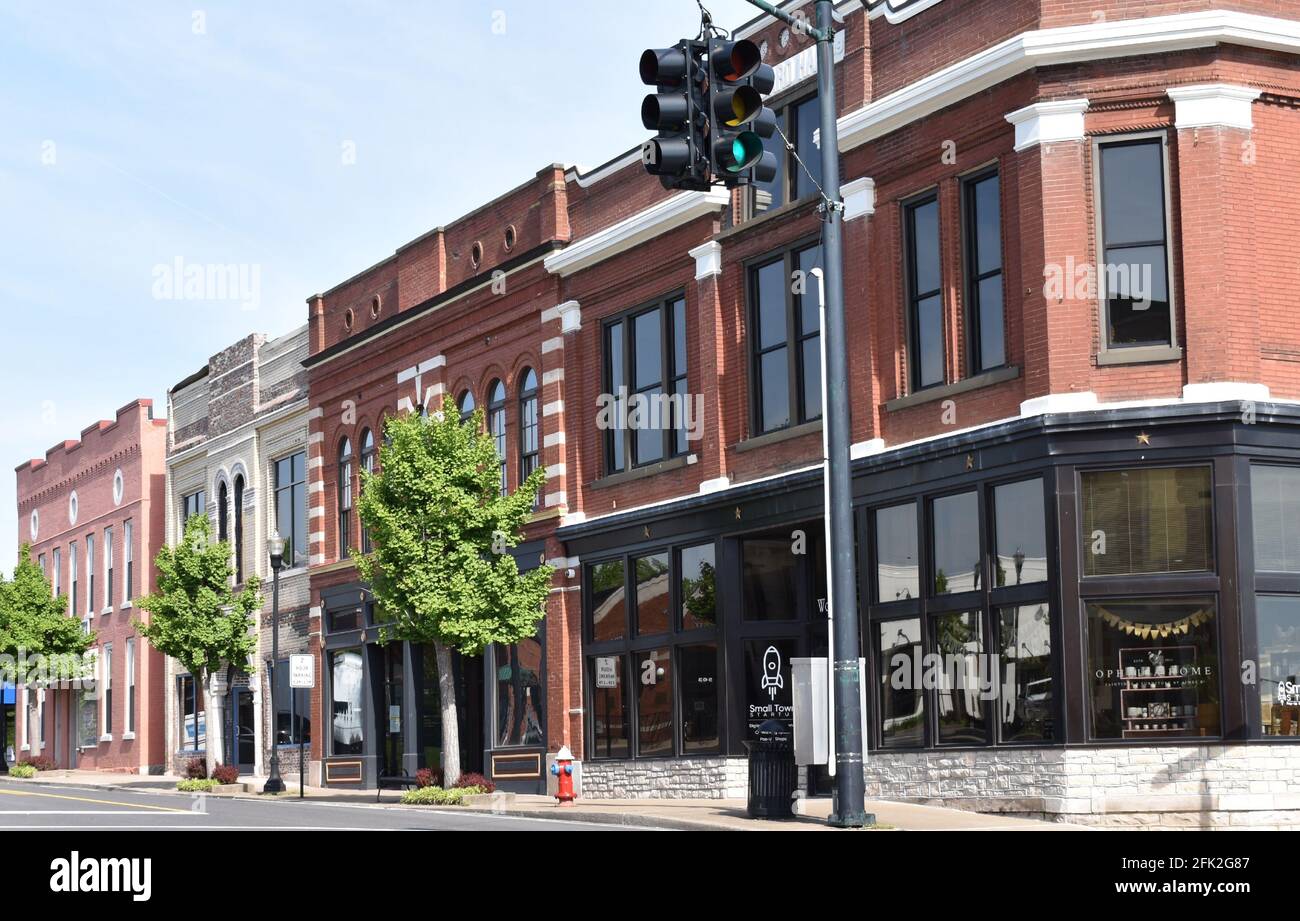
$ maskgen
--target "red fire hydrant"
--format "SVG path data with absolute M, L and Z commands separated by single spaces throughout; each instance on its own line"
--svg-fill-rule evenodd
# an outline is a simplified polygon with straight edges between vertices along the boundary
M 551 774 L 557 778 L 557 791 L 556 798 L 561 806 L 574 806 L 576 799 L 573 777 L 574 771 L 574 758 L 569 748 L 565 745 L 559 752 L 551 768 Z

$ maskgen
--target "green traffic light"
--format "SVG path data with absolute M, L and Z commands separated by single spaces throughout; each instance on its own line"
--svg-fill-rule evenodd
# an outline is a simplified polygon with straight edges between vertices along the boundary
M 732 141 L 732 162 L 726 167 L 729 172 L 738 173 L 750 168 L 762 158 L 765 149 L 761 138 L 755 132 L 743 132 Z

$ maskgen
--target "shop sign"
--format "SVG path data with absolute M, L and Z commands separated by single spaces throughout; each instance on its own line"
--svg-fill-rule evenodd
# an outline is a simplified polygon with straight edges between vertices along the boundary
M 1280 706 L 1300 706 L 1300 684 L 1288 680 L 1279 682 L 1276 694 L 1276 703 Z
M 596 661 L 596 688 L 601 689 L 616 689 L 618 685 L 618 657 L 598 657 Z
M 754 738 L 758 727 L 767 722 L 774 720 L 787 724 L 791 733 L 793 729 L 793 684 L 791 670 L 791 658 L 795 651 L 793 641 L 786 640 L 752 641 L 746 644 L 747 724 L 750 738 Z

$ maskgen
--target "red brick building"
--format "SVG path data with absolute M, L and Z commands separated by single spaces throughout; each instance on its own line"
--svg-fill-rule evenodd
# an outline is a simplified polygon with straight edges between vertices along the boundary
M 164 658 L 137 634 L 132 620 L 149 618 L 132 603 L 155 588 L 154 556 L 163 543 L 166 420 L 154 419 L 151 400 L 138 400 L 119 409 L 114 420 L 100 422 L 82 432 L 80 440 L 66 442 L 16 469 L 21 544 L 30 544 L 32 558 L 43 568 L 55 594 L 67 600 L 68 612 L 95 633 L 98 679 L 81 688 L 62 686 L 19 688 L 16 750 L 21 761 L 43 755 L 61 768 L 128 773 L 161 773 L 168 761 L 164 748 Z
M 1300 530 L 1300 326 L 1291 294 L 1292 176 L 1300 162 L 1300 3 L 1289 0 L 856 0 L 838 5 L 839 135 L 847 211 L 846 276 L 862 646 L 868 665 L 869 793 L 1100 822 L 1221 824 L 1298 814 L 1285 799 L 1300 723 Z M 462 664 L 469 742 L 482 741 L 483 771 L 535 785 L 545 754 L 566 743 L 581 757 L 587 795 L 723 795 L 743 788 L 745 743 L 762 720 L 791 718 L 790 659 L 826 651 L 822 508 L 818 209 L 814 50 L 800 32 L 763 17 L 736 32 L 760 43 L 779 76 L 772 102 L 811 177 L 789 155 L 775 184 L 736 193 L 667 193 L 641 170 L 638 151 L 588 173 L 557 167 L 312 301 L 313 591 L 324 646 L 323 731 L 313 736 L 328 782 L 359 783 L 434 759 L 425 667 L 416 650 L 381 650 L 339 535 L 360 539 L 347 500 L 383 414 L 466 394 L 498 413 L 508 484 L 519 481 L 525 420 L 539 418 L 538 451 L 551 485 L 522 555 L 558 567 L 541 646 L 541 739 L 513 737 L 519 657 Z M 649 411 L 620 425 L 620 407 Z

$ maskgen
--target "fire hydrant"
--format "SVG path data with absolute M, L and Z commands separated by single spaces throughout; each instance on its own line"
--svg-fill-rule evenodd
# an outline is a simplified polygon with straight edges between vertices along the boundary
M 554 762 L 551 767 L 551 773 L 558 779 L 556 798 L 561 806 L 575 806 L 576 797 L 573 778 L 574 770 L 573 762 L 574 758 L 569 748 L 565 745 L 558 753 Z

